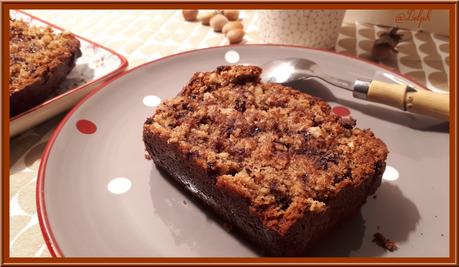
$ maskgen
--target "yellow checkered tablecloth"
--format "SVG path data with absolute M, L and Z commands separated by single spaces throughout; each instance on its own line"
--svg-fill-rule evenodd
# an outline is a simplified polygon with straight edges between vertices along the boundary
M 226 45 L 227 41 L 222 34 L 215 33 L 209 28 L 197 23 L 184 22 L 180 10 L 28 10 L 27 12 L 118 52 L 128 59 L 130 68 L 151 60 L 184 51 L 213 46 Z M 60 115 L 12 139 L 10 151 L 10 257 L 50 257 L 39 228 L 35 204 L 35 190 L 37 173 L 41 154 L 53 130 L 62 117 Z M 398 46 L 399 52 L 396 59 L 383 63 L 396 69 L 431 89 L 448 90 L 449 70 L 449 37 L 423 32 L 402 30 L 404 41 Z M 336 51 L 368 59 L 373 42 L 380 32 L 387 31 L 387 28 L 368 24 L 343 24 L 336 45 Z M 241 16 L 247 32 L 244 43 L 260 43 L 258 29 L 254 22 L 257 18 L 257 11 L 242 11 Z

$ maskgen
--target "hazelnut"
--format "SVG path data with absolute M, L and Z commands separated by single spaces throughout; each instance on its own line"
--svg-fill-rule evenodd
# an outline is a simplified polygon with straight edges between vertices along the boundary
M 225 10 L 224 9 L 223 14 L 228 20 L 233 21 L 237 20 L 239 17 L 239 11 L 237 10 Z
M 222 31 L 225 35 L 226 34 L 231 30 L 236 29 L 243 29 L 243 24 L 239 21 L 232 21 L 227 23 L 223 26 Z
M 197 10 L 183 10 L 182 13 L 183 16 L 186 21 L 196 21 L 199 11 Z
M 210 19 L 210 25 L 216 33 L 217 32 L 221 32 L 223 27 L 228 21 L 228 19 L 224 16 L 220 14 L 218 14 L 214 16 Z
M 227 34 L 227 37 L 230 43 L 231 44 L 240 43 L 243 39 L 245 32 L 241 29 L 232 29 L 234 30 L 230 30 Z
M 209 25 L 210 21 L 211 18 L 217 14 L 216 12 L 209 12 L 198 16 L 198 20 L 204 25 Z

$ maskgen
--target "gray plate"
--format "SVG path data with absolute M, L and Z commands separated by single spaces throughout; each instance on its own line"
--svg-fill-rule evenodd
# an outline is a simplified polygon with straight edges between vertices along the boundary
M 159 100 L 174 97 L 194 72 L 212 70 L 218 66 L 232 63 L 260 65 L 270 60 L 288 57 L 304 57 L 314 61 L 331 74 L 345 79 L 374 78 L 412 83 L 403 77 L 375 65 L 333 53 L 297 47 L 254 45 L 222 47 L 195 51 L 166 58 L 136 68 L 90 96 L 71 112 L 56 131 L 45 152 L 38 180 L 38 196 L 39 218 L 46 241 L 53 254 L 60 256 L 235 256 L 248 257 L 257 256 L 255 251 L 238 238 L 224 230 L 221 223 L 166 179 L 144 155 L 144 146 L 142 142 L 142 126 L 147 116 L 151 115 Z M 401 112 L 392 108 L 353 99 L 349 92 L 331 87 L 311 92 L 327 100 L 332 107 L 343 106 L 348 108 L 360 128 L 371 128 L 387 145 L 390 151 L 383 182 L 374 198 L 369 198 L 360 213 L 344 224 L 311 253 L 318 256 L 433 256 L 448 256 L 449 246 L 449 153 L 448 125 L 435 120 Z M 391 254 L 372 242 L 373 234 L 379 231 L 397 242 L 399 249 Z M 97 128 L 91 128 L 92 122 Z

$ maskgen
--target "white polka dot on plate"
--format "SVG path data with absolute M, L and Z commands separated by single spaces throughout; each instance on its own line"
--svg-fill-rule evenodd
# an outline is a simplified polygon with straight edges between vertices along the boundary
M 159 105 L 161 101 L 162 100 L 158 97 L 153 95 L 148 95 L 143 98 L 143 104 L 148 107 L 154 107 Z
M 390 181 L 394 181 L 398 179 L 399 177 L 399 172 L 394 167 L 387 165 L 384 173 L 382 177 L 385 180 Z
M 125 193 L 131 189 L 132 183 L 130 179 L 123 177 L 119 177 L 111 180 L 107 185 L 107 187 L 108 191 L 114 194 L 121 194 Z
M 234 50 L 230 50 L 225 53 L 225 60 L 229 63 L 238 63 L 240 59 L 240 56 L 238 52 Z

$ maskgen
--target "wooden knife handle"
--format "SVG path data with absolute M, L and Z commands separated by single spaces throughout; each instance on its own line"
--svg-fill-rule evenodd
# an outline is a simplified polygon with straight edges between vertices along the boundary
M 400 84 L 394 84 L 377 81 L 372 81 L 369 86 L 367 96 L 368 100 L 388 105 L 417 114 L 422 114 L 444 120 L 449 120 L 449 94 L 437 93 L 426 90 L 418 90 L 408 86 Z

